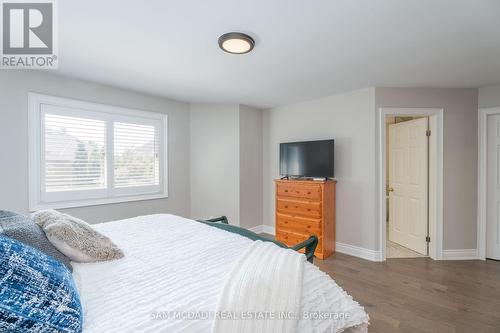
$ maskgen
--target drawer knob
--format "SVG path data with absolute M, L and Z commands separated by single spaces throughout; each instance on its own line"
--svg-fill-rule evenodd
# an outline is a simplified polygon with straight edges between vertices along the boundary
M 286 190 L 284 192 L 288 193 L 290 191 Z

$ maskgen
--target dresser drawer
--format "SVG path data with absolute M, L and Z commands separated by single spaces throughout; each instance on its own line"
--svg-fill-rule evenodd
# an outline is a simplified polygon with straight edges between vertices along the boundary
M 320 184 L 315 184 L 299 185 L 295 183 L 277 183 L 277 195 L 280 197 L 288 197 L 299 198 L 317 201 L 321 200 L 322 195 L 321 194 L 321 188 Z
M 299 233 L 309 235 L 315 235 L 318 237 L 322 236 L 321 223 L 321 219 L 306 218 L 284 214 L 277 213 L 276 218 L 277 230 L 281 230 Z
M 302 242 L 307 239 L 312 235 L 318 236 L 318 245 L 315 251 L 314 256 L 319 259 L 324 259 L 330 256 L 335 250 L 335 193 L 336 181 L 332 180 L 318 181 L 311 181 L 291 179 L 286 180 L 278 179 L 275 182 L 275 190 L 276 194 L 275 199 L 276 206 L 275 213 L 275 221 L 276 239 L 289 246 L 294 246 Z
M 294 246 L 306 240 L 311 236 L 307 235 L 299 234 L 282 230 L 279 230 L 276 234 L 276 240 L 277 240 L 283 243 L 288 246 Z M 322 252 L 323 245 L 322 244 L 322 237 L 318 237 L 318 244 L 315 253 L 320 252 Z
M 321 203 L 319 202 L 298 201 L 278 198 L 277 203 L 277 208 L 276 206 L 278 212 L 282 212 L 286 214 L 300 215 L 308 217 L 321 218 L 322 214 Z

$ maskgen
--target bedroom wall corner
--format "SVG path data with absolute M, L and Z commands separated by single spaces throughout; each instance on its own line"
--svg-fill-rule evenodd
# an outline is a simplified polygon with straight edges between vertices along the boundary
M 190 178 L 191 217 L 195 219 L 226 215 L 231 224 L 249 228 L 262 224 L 262 203 L 261 199 L 262 187 L 262 111 L 251 107 L 235 104 L 224 104 L 192 103 L 190 107 L 190 130 L 191 134 L 190 153 L 191 157 Z
M 262 110 L 257 109 L 242 105 L 241 104 L 239 112 L 240 146 L 240 164 L 239 168 L 240 176 L 240 226 L 250 229 L 257 226 L 262 225 L 263 216 L 262 205 L 262 182 L 263 132 L 262 128 L 263 116 Z
M 190 217 L 194 219 L 206 218 L 226 215 L 232 224 L 239 224 L 239 108 L 239 104 L 226 104 L 192 103 L 189 108 L 190 126 L 190 164 L 189 168 L 190 176 Z

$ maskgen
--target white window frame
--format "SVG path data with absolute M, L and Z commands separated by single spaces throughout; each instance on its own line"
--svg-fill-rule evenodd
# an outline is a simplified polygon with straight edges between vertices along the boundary
M 30 92 L 28 93 L 29 123 L 28 127 L 29 145 L 29 211 L 35 211 L 41 209 L 57 209 L 98 205 L 125 202 L 156 199 L 168 197 L 168 128 L 167 115 L 162 113 L 138 110 L 53 96 Z M 106 189 L 65 191 L 48 193 L 43 190 L 44 165 L 43 154 L 45 150 L 42 138 L 44 124 L 42 122 L 44 112 L 43 105 L 60 108 L 57 114 L 82 117 L 89 116 L 93 119 L 106 120 L 106 144 L 107 184 Z M 114 152 L 113 148 L 114 136 L 112 123 L 121 121 L 158 126 L 159 130 L 160 153 L 159 160 L 160 180 L 159 185 L 122 188 L 114 188 L 113 184 L 114 180 L 113 171 Z M 55 114 L 52 109 L 50 114 Z

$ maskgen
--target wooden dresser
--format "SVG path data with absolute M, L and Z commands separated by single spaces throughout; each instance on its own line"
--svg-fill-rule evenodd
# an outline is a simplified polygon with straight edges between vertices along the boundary
M 335 191 L 336 181 L 332 180 L 323 181 L 301 180 L 275 180 L 276 194 L 276 239 L 284 243 L 288 246 L 292 246 L 307 239 L 311 235 L 316 235 L 319 240 L 315 255 L 318 259 L 324 259 L 331 255 L 335 250 Z

